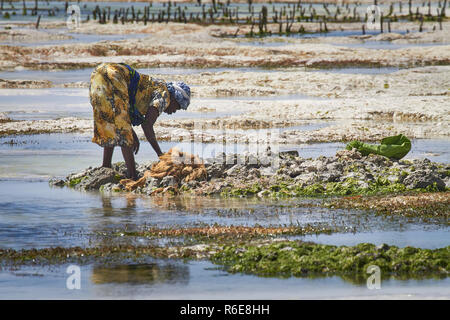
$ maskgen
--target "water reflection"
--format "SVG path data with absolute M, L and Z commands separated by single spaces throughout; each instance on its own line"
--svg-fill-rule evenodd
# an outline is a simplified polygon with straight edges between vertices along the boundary
M 105 266 L 94 266 L 92 270 L 91 281 L 95 284 L 116 284 L 139 285 L 144 284 L 151 285 L 163 283 L 168 284 L 179 284 L 188 285 L 190 274 L 188 266 L 183 264 L 176 264 L 159 262 L 155 263 L 140 264 Z

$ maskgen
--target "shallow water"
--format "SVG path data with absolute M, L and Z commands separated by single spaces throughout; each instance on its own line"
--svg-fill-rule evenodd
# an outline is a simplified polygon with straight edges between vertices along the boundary
M 396 72 L 400 70 L 400 68 L 396 67 L 375 67 L 371 68 L 357 67 L 346 67 L 342 68 L 332 68 L 316 69 L 312 69 L 308 71 L 315 72 L 331 73 L 344 74 L 388 74 Z
M 105 266 L 89 265 L 81 267 L 81 289 L 70 290 L 66 288 L 67 274 L 66 272 L 68 265 L 53 268 L 49 270 L 45 268 L 24 268 L 17 271 L 0 271 L 0 299 L 158 299 L 314 299 L 418 299 L 447 298 L 450 294 L 450 279 L 411 281 L 387 280 L 381 281 L 381 290 L 369 290 L 365 284 L 353 284 L 338 277 L 320 278 L 316 279 L 294 278 L 285 279 L 256 277 L 252 275 L 229 274 L 219 269 L 214 265 L 205 261 L 184 262 L 169 260 L 151 260 L 147 263 L 139 265 Z
M 84 69 L 70 70 L 56 70 L 58 71 L 50 70 L 35 70 L 21 69 L 13 71 L 4 71 L 0 72 L 0 79 L 13 80 L 48 80 L 56 84 L 72 83 L 81 81 L 86 82 L 90 82 L 90 76 L 94 68 L 82 68 Z M 199 69 L 170 67 L 172 68 L 139 68 L 138 71 L 144 74 L 153 75 L 163 75 L 168 77 L 164 80 L 170 81 L 172 80 L 170 76 L 179 75 L 184 75 L 199 74 L 207 72 L 213 73 L 229 71 L 250 72 L 269 72 L 273 69 L 253 68 L 207 68 Z
M 380 50 L 393 50 L 405 48 L 423 47 L 436 46 L 448 45 L 448 42 L 440 43 L 412 43 L 398 44 L 393 42 L 387 41 L 365 41 L 361 43 L 333 43 L 333 45 L 346 47 L 353 48 L 362 48 Z
M 89 100 L 89 92 L 87 88 L 50 88 L 46 89 L 0 89 L 0 113 L 5 113 L 11 120 L 44 120 L 68 117 L 75 117 L 85 119 L 92 119 L 92 107 Z M 170 115 L 163 113 L 160 119 L 201 118 L 213 118 L 237 115 L 243 112 L 239 111 L 199 112 L 183 110 Z M 232 99 L 227 99 L 207 98 L 214 106 L 214 101 L 221 100 L 226 100 L 235 101 Z M 203 99 L 192 98 L 192 104 L 195 104 L 197 100 Z
M 218 199 L 180 198 L 170 199 L 145 197 L 101 195 L 97 192 L 81 192 L 66 188 L 50 188 L 46 182 L 0 181 L 0 248 L 34 248 L 64 246 L 81 246 L 102 244 L 102 238 L 95 235 L 127 226 L 128 231 L 143 224 L 159 227 L 182 226 L 193 226 L 199 223 L 230 225 L 272 225 L 287 224 L 314 225 L 327 224 L 358 229 L 359 233 L 338 233 L 330 235 L 295 237 L 290 238 L 339 245 L 351 245 L 361 242 L 386 243 L 403 247 L 409 245 L 426 248 L 435 248 L 449 245 L 448 227 L 425 224 L 415 219 L 379 217 L 354 211 L 296 207 L 295 201 L 286 203 L 284 208 L 252 199 Z M 362 284 L 345 281 L 338 277 L 308 279 L 294 278 L 284 279 L 259 277 L 241 274 L 229 274 L 207 261 L 193 261 L 185 263 L 179 260 L 149 259 L 145 261 L 121 264 L 90 264 L 81 267 L 81 290 L 68 290 L 65 286 L 67 276 L 66 269 L 68 265 L 35 267 L 22 267 L 12 270 L 4 267 L 0 273 L 0 299 L 95 298 L 181 299 L 222 298 L 244 299 L 339 298 L 411 298 L 448 297 L 450 290 L 450 280 L 434 280 L 408 281 L 388 280 L 382 281 L 382 290 L 375 291 L 369 290 Z M 141 244 L 149 243 L 144 239 L 136 239 L 134 243 Z
M 448 42 L 436 42 L 414 43 L 397 43 L 389 41 L 363 41 L 359 43 L 353 43 L 339 42 L 346 37 L 340 36 L 335 42 L 329 43 L 336 46 L 351 48 L 361 48 L 377 50 L 393 50 L 407 48 L 423 47 L 436 46 L 448 45 Z M 278 47 L 282 46 L 295 45 L 295 42 L 285 41 L 289 39 L 287 36 L 284 41 L 281 37 L 281 39 L 277 39 L 277 41 L 267 41 L 261 40 L 249 41 L 237 42 L 238 45 L 254 46 L 261 47 Z
M 338 245 L 351 245 L 362 242 L 386 243 L 403 247 L 409 245 L 426 248 L 435 248 L 447 245 L 450 239 L 448 227 L 423 223 L 418 219 L 378 216 L 356 211 L 304 207 L 296 201 L 282 201 L 283 207 L 269 200 L 260 201 L 256 199 L 212 199 L 181 197 L 171 199 L 136 195 L 104 194 L 97 192 L 82 192 L 68 188 L 50 187 L 47 182 L 35 182 L 15 180 L 2 180 L 0 184 L 1 193 L 0 198 L 0 248 L 12 248 L 16 249 L 29 248 L 84 246 L 103 242 L 96 235 L 105 231 L 126 227 L 131 230 L 144 224 L 161 228 L 173 226 L 185 226 L 202 224 L 241 225 L 251 226 L 258 225 L 267 226 L 271 225 L 330 226 L 344 232 L 328 235 L 293 237 L 316 242 Z M 348 232 L 358 232 L 356 235 Z
M 75 117 L 85 119 L 92 119 L 92 108 L 89 99 L 89 92 L 87 88 L 43 88 L 39 89 L 0 89 L 0 113 L 5 113 L 11 120 L 44 120 L 68 117 Z M 291 95 L 269 96 L 242 96 L 198 98 L 192 98 L 192 104 L 195 105 L 197 101 L 209 102 L 214 111 L 214 101 L 230 101 L 230 103 L 235 103 L 239 101 L 270 101 L 299 100 L 303 99 L 312 100 L 326 100 L 328 99 L 317 97 L 313 97 L 301 94 L 289 94 Z M 179 119 L 212 118 L 227 117 L 241 114 L 244 111 L 234 110 L 233 106 L 230 106 L 230 110 L 205 112 L 183 110 L 170 115 L 164 113 L 159 117 L 162 119 Z M 39 77 L 38 73 L 32 76 Z M 61 80 L 66 78 L 58 78 Z
M 71 30 L 67 29 L 42 29 L 40 30 L 50 34 L 69 36 L 70 38 L 66 39 L 56 40 L 48 40 L 26 41 L 16 41 L 16 40 L 0 42 L 0 45 L 8 45 L 25 47 L 42 46 L 60 45 L 64 44 L 81 43 L 94 43 L 102 41 L 117 41 L 131 39 L 139 39 L 153 36 L 150 34 L 107 34 L 109 35 L 101 34 L 91 34 L 71 32 Z M 27 30 L 20 28 L 14 28 L 14 30 Z
M 323 32 L 307 33 L 303 33 L 293 32 L 288 35 L 281 35 L 275 33 L 271 35 L 262 38 L 291 38 L 310 39 L 324 37 L 344 37 L 362 35 L 362 30 L 333 30 L 335 31 Z M 241 45 L 262 46 L 275 46 L 281 42 L 275 41 L 266 42 L 262 41 L 258 41 L 258 36 L 255 32 L 254 38 L 248 38 L 255 41 L 242 42 L 238 43 Z M 376 35 L 381 34 L 381 30 L 366 30 L 366 35 Z M 391 33 L 406 34 L 406 30 L 391 30 Z M 245 38 L 249 36 L 241 35 L 241 36 L 236 38 Z M 283 44 L 288 44 L 287 42 Z
M 26 135 L 0 138 L 0 179 L 46 179 L 52 176 L 63 177 L 72 172 L 78 171 L 91 166 L 97 166 L 101 164 L 102 154 L 102 149 L 91 141 L 91 136 L 78 134 L 41 134 L 39 135 Z M 215 156 L 223 152 L 228 153 L 241 153 L 250 149 L 244 144 L 229 144 L 225 145 L 217 143 L 207 144 L 184 142 L 163 142 L 159 145 L 164 152 L 175 146 L 184 151 L 196 154 L 205 159 Z M 434 139 L 412 140 L 412 149 L 405 159 L 426 158 L 437 162 L 450 163 L 450 141 Z M 345 148 L 345 143 L 316 143 L 312 144 L 292 145 L 280 145 L 280 151 L 297 150 L 300 156 L 306 158 L 315 158 L 321 155 L 328 156 L 334 156 L 337 151 Z M 141 140 L 141 146 L 136 160 L 139 164 L 157 160 L 156 155 L 153 150 L 147 142 Z M 297 130 L 314 130 L 321 126 L 330 125 L 325 123 L 312 123 L 296 127 Z M 113 155 L 113 162 L 123 161 L 121 153 L 118 148 Z
M 37 120 L 54 119 L 64 117 L 92 118 L 92 108 L 89 101 L 88 89 L 84 88 L 50 88 L 48 89 L 4 89 L 0 90 L 0 112 L 6 113 L 8 117 L 14 120 Z
M 11 144 L 11 137 L 0 138 L 0 179 L 46 179 L 52 176 L 63 177 L 72 172 L 76 172 L 90 166 L 96 166 L 101 164 L 102 156 L 102 148 L 91 142 L 91 136 L 76 134 L 39 134 L 41 135 L 20 136 L 14 137 L 13 141 L 18 144 Z M 166 151 L 175 146 L 184 151 L 202 154 L 202 150 L 206 150 L 203 145 L 196 143 L 185 143 L 165 142 L 158 142 L 162 150 Z M 139 152 L 135 157 L 137 163 L 143 163 L 157 160 L 156 154 L 151 147 L 148 142 L 142 141 Z M 113 157 L 113 162 L 123 161 L 122 155 L 120 149 L 116 148 Z M 218 145 L 209 146 L 208 150 L 216 150 L 216 153 L 224 151 L 222 145 Z M 238 153 L 243 150 L 244 146 L 236 144 L 235 149 Z M 203 154 L 209 157 L 215 154 Z M 231 150 L 228 152 L 235 152 Z
M 53 176 L 63 177 L 72 172 L 78 171 L 88 167 L 100 165 L 102 157 L 102 149 L 91 141 L 91 136 L 77 134 L 39 134 L 0 138 L 0 179 L 46 179 Z M 159 143 L 162 150 L 167 151 L 172 147 L 176 147 L 182 150 L 199 155 L 204 159 L 213 157 L 223 152 L 228 153 L 241 153 L 249 148 L 244 144 L 207 144 L 183 142 L 163 142 Z M 325 148 L 323 144 L 316 144 L 297 146 L 280 146 L 280 151 L 289 150 L 299 150 L 300 155 L 304 157 L 315 157 L 319 155 L 334 155 L 337 149 L 343 148 L 343 144 L 334 143 Z M 147 142 L 141 141 L 141 146 L 136 158 L 137 163 L 144 163 L 157 160 L 156 154 Z M 113 162 L 123 161 L 120 149 L 116 149 L 113 156 Z M 306 125 L 304 129 L 310 129 Z

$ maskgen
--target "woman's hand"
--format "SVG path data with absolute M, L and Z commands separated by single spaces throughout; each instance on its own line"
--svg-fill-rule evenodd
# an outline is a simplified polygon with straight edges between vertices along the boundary
M 140 143 L 138 138 L 136 134 L 133 129 L 132 134 L 133 132 L 133 141 L 134 139 L 132 149 L 135 155 L 137 155 L 138 151 L 139 151 Z

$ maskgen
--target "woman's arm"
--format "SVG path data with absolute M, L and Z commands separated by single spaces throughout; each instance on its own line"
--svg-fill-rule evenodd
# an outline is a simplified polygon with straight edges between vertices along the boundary
M 135 133 L 134 129 L 132 129 L 133 139 L 134 140 L 132 149 L 134 153 L 134 154 L 138 155 L 137 154 L 139 150 L 140 145 L 139 138 L 138 138 L 136 133 Z
M 156 139 L 155 133 L 153 127 L 154 124 L 159 114 L 157 109 L 153 107 L 149 107 L 147 111 L 146 118 L 145 116 L 146 119 L 142 124 L 141 126 L 147 139 L 159 157 L 163 154 Z

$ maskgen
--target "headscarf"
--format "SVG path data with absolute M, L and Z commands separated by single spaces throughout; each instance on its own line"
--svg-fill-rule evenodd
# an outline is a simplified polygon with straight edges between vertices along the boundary
M 181 109 L 186 110 L 188 106 L 190 103 L 190 98 L 191 94 L 189 86 L 183 82 L 177 82 L 175 83 L 171 82 L 167 82 L 166 85 L 171 95 L 172 98 L 173 96 L 178 103 Z

